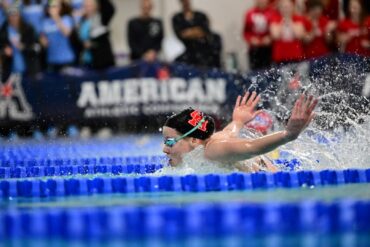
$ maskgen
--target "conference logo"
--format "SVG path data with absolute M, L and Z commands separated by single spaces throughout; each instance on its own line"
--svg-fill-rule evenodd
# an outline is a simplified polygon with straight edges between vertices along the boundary
M 183 78 L 172 78 L 165 80 L 160 80 L 153 78 L 142 78 L 140 79 L 131 79 L 93 82 L 89 81 L 81 83 L 81 90 L 77 102 L 77 107 L 84 110 L 84 115 L 86 118 L 101 117 L 116 117 L 137 115 L 149 115 L 166 114 L 179 111 L 190 106 L 208 113 L 218 113 L 222 105 L 226 103 L 227 97 L 226 90 L 227 80 L 219 78 L 214 79 L 210 78 L 204 79 L 198 78 L 194 78 L 187 80 Z
M 25 121 L 29 120 L 33 118 L 33 114 L 32 109 L 26 98 L 21 84 L 22 80 L 21 75 L 17 74 L 11 74 L 6 82 L 1 82 L 0 87 L 0 120 L 4 119 L 6 120 Z

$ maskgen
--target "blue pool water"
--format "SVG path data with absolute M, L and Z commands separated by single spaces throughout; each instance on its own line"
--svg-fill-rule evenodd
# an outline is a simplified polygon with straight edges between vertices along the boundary
M 158 172 L 167 167 L 166 160 L 161 151 L 162 138 L 157 135 L 143 136 L 124 136 L 106 140 L 92 139 L 88 140 L 60 139 L 40 142 L 28 140 L 0 144 L 0 243 L 6 246 L 284 246 L 369 246 L 370 226 L 370 169 L 363 168 L 282 171 L 274 174 L 261 172 L 252 174 L 234 173 L 215 174 L 211 172 L 206 174 L 170 173 Z M 284 163 L 283 157 L 277 157 Z

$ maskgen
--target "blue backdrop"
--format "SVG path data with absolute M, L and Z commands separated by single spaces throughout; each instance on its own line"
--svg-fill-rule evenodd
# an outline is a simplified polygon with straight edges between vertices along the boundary
M 144 118 L 151 119 L 163 117 L 190 106 L 194 107 L 217 116 L 228 117 L 233 106 L 236 95 L 247 89 L 251 90 L 264 91 L 264 107 L 270 107 L 267 96 L 275 95 L 279 93 L 285 85 L 294 87 L 294 82 L 299 80 L 300 89 L 293 89 L 299 91 L 306 90 L 314 84 L 317 93 L 322 94 L 332 90 L 347 90 L 356 95 L 361 95 L 364 83 L 368 75 L 369 69 L 368 61 L 359 57 L 344 55 L 338 55 L 298 64 L 271 68 L 267 70 L 255 71 L 247 74 L 227 73 L 217 70 L 197 69 L 190 66 L 175 64 L 155 64 L 137 63 L 127 67 L 115 68 L 100 72 L 73 69 L 62 75 L 50 74 L 44 74 L 38 79 L 29 79 L 14 75 L 0 85 L 0 127 L 7 128 L 14 125 L 33 125 L 48 122 L 55 124 L 72 123 L 123 122 L 135 118 Z M 152 125 L 158 125 L 157 121 L 152 121 Z M 287 94 L 293 93 L 288 90 Z

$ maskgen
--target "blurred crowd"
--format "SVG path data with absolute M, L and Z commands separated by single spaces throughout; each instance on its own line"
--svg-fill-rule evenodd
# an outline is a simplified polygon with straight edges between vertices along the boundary
M 298 62 L 307 59 L 313 59 L 324 56 L 334 52 L 342 52 L 366 56 L 370 56 L 370 18 L 367 14 L 367 10 L 370 1 L 354 0 L 272 0 L 255 0 L 255 6 L 246 12 L 244 28 L 244 38 L 249 46 L 249 60 L 251 69 L 258 69 L 270 66 L 272 64 L 282 64 Z
M 21 73 L 27 76 L 36 76 L 40 71 L 57 72 L 70 67 L 79 67 L 96 70 L 109 68 L 115 65 L 115 59 L 110 38 L 110 23 L 115 13 L 115 8 L 111 0 L 0 0 L 0 48 L 1 78 L 6 78 L 12 73 Z M 211 67 L 221 67 L 221 37 L 210 30 L 208 17 L 203 13 L 193 10 L 189 0 L 180 0 L 183 10 L 173 16 L 173 28 L 178 38 L 186 49 L 175 61 L 195 65 Z M 139 16 L 129 20 L 127 38 L 130 49 L 130 55 L 131 61 L 140 60 L 147 62 L 153 62 L 158 61 L 164 37 L 163 24 L 160 19 L 152 17 L 153 4 L 151 0 L 139 0 L 141 12 Z
M 0 52 L 1 74 L 3 78 L 13 72 L 21 73 L 31 77 L 42 71 L 58 72 L 67 67 L 75 66 L 98 70 L 115 66 L 115 59 L 110 38 L 110 23 L 115 13 L 115 7 L 110 0 L 0 0 Z M 248 47 L 249 62 L 251 69 L 265 68 L 273 64 L 289 63 L 324 56 L 332 52 L 346 52 L 370 57 L 370 18 L 366 13 L 370 1 L 352 0 L 255 0 L 255 6 L 246 12 L 243 35 Z M 207 14 L 193 9 L 190 0 L 178 0 L 182 9 L 172 17 L 172 25 L 174 32 L 185 49 L 174 61 L 204 67 L 222 67 L 222 37 L 212 30 Z M 151 0 L 138 1 L 141 10 L 140 15 L 130 20 L 128 24 L 127 38 L 130 50 L 130 61 L 140 60 L 151 63 L 159 60 L 164 36 L 163 20 L 152 16 L 153 4 Z
M 114 14 L 115 8 L 109 0 L 75 0 L 71 1 L 59 0 L 28 0 L 18 1 L 2 0 L 0 18 L 1 25 L 0 34 L 1 66 L 3 78 L 13 72 L 20 73 L 30 76 L 35 75 L 41 71 L 47 70 L 53 72 L 58 72 L 68 66 L 82 65 L 95 69 L 107 68 L 114 65 L 114 57 L 111 45 L 108 26 Z

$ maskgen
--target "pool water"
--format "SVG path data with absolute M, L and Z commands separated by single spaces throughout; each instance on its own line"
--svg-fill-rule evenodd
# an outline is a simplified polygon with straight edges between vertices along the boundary
M 332 202 L 342 199 L 365 200 L 370 200 L 370 190 L 369 184 L 349 184 L 337 186 L 324 186 L 308 187 L 285 189 L 265 189 L 242 191 L 212 192 L 159 192 L 123 194 L 97 194 L 86 196 L 46 197 L 48 198 L 30 198 L 22 197 L 1 199 L 0 209 L 14 209 L 31 210 L 34 208 L 66 208 L 79 207 L 85 208 L 93 206 L 95 207 L 128 206 L 145 206 L 167 204 L 185 205 L 195 203 L 268 203 L 272 202 L 277 203 L 297 203 L 308 200 L 327 202 Z
M 158 172 L 161 168 L 166 166 L 161 150 L 162 136 L 127 136 L 104 140 L 76 140 L 24 141 L 0 144 L 0 246 L 275 246 L 370 246 L 370 170 L 355 170 L 289 171 L 277 173 L 233 174 L 189 174 Z

